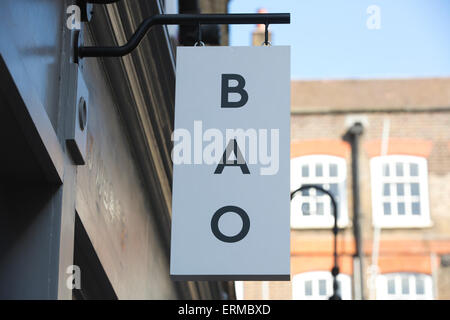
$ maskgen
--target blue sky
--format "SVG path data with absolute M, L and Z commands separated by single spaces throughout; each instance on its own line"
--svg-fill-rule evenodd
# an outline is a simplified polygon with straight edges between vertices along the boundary
M 291 45 L 291 75 L 293 79 L 323 79 L 380 78 L 443 77 L 450 77 L 450 0 L 230 0 L 229 13 L 244 13 L 255 12 L 262 7 L 273 13 L 278 12 L 291 12 L 291 25 L 270 25 L 273 36 L 272 45 Z M 249 25 L 230 25 L 230 45 L 251 45 L 251 33 L 255 26 Z M 371 4 L 380 8 L 380 29 L 369 29 L 365 23 L 370 16 L 366 11 Z

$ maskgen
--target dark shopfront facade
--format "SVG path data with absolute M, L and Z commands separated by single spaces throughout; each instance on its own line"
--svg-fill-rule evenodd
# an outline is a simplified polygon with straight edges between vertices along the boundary
M 169 264 L 172 166 L 170 158 L 175 76 L 174 53 L 166 29 L 162 27 L 153 28 L 134 52 L 123 58 L 84 58 L 78 66 L 72 62 L 72 39 L 75 32 L 66 27 L 67 9 L 74 1 L 5 1 L 0 1 L 0 135 L 2 142 L 0 163 L 0 299 L 115 299 L 186 299 L 234 298 L 233 285 L 226 282 L 173 282 L 169 276 Z M 162 2 L 156 1 L 124 1 L 111 5 L 94 5 L 93 19 L 88 23 L 81 23 L 86 45 L 123 44 L 145 17 L 162 12 Z M 86 94 L 88 120 L 85 134 L 86 152 L 83 165 L 78 165 L 67 141 L 76 118 L 74 111 L 80 94 Z M 73 265 L 80 267 L 81 289 L 72 290 L 66 283 L 72 274 Z M 86 90 L 80 93 L 79 76 L 86 82 Z

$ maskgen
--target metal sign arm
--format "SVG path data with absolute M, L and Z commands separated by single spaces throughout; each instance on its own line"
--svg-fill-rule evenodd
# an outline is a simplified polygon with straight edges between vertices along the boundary
M 109 4 L 114 3 L 119 1 L 121 0 L 85 0 L 83 1 L 87 3 L 100 4 Z
M 153 25 L 191 25 L 214 24 L 265 24 L 266 26 L 270 24 L 290 24 L 290 13 L 272 13 L 270 14 L 162 14 L 154 15 L 145 19 L 125 45 L 113 47 L 87 47 L 81 46 L 79 42 L 75 45 L 74 57 L 77 62 L 79 58 L 88 57 L 119 57 L 128 54 L 136 48 L 142 39 Z

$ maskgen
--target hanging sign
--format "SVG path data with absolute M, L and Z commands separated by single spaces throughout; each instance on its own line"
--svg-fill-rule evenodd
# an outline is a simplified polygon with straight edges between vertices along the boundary
M 175 102 L 175 127 L 173 135 L 173 194 L 170 274 L 174 280 L 289 280 L 290 276 L 290 98 L 290 47 L 275 47 L 179 47 L 177 53 L 176 97 Z

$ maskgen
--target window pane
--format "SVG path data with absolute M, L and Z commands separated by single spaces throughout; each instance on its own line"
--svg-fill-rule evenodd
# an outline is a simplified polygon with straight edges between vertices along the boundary
M 405 203 L 401 202 L 399 202 L 397 207 L 398 211 L 398 215 L 404 215 L 405 213 Z
M 340 207 L 339 199 L 336 198 L 336 202 L 337 214 L 337 218 L 339 219 L 342 213 L 341 213 L 339 209 Z M 330 210 L 331 210 L 330 214 L 334 217 L 333 207 L 330 199 Z
M 337 177 L 338 175 L 338 169 L 337 164 L 330 164 L 329 168 L 330 174 L 329 172 L 330 177 Z
M 309 175 L 309 166 L 307 165 L 303 165 L 302 168 L 302 177 L 308 177 Z
M 316 177 L 322 177 L 323 175 L 323 168 L 322 164 L 316 164 L 315 169 L 315 173 Z
M 319 281 L 319 295 L 321 296 L 325 296 L 326 294 L 326 280 L 322 279 L 320 280 Z
M 419 196 L 420 195 L 419 190 L 419 183 L 412 183 L 411 186 L 411 195 L 415 196 Z
M 341 280 L 337 280 L 338 286 L 337 294 L 341 297 L 342 297 L 342 291 L 343 285 Z
M 301 191 L 302 196 L 308 196 L 310 193 L 310 188 L 306 188 Z
M 321 196 L 325 194 L 321 191 L 322 190 L 317 189 L 313 189 L 315 190 L 315 194 L 318 196 Z M 326 189 L 328 189 L 323 186 L 324 185 L 319 184 L 315 184 L 315 186 L 320 187 Z
M 403 196 L 404 194 L 404 184 L 400 183 L 395 184 L 397 185 L 397 195 L 399 196 Z
M 338 184 L 332 183 L 334 184 L 330 184 L 330 186 L 329 190 L 331 193 L 335 198 L 335 200 L 338 195 Z
M 389 196 L 390 194 L 390 184 L 386 183 L 384 183 L 383 186 L 383 196 Z
M 310 204 L 308 203 L 303 203 L 302 206 L 302 211 L 303 215 L 310 215 Z
M 415 215 L 419 215 L 421 214 L 420 209 L 420 202 L 413 202 L 412 205 L 412 214 Z
M 312 294 L 312 281 L 310 280 L 306 281 L 305 282 L 305 296 L 311 296 Z
M 403 176 L 403 163 L 396 163 L 396 176 Z
M 318 202 L 316 205 L 316 214 L 319 215 L 323 215 L 324 213 L 324 204 L 322 202 Z
M 383 176 L 388 176 L 390 175 L 389 168 L 389 164 L 385 163 L 382 166 L 382 172 Z
M 390 203 L 383 203 L 383 207 L 384 215 L 390 215 L 391 213 L 391 207 Z
M 416 277 L 416 294 L 424 294 L 425 292 L 424 283 L 424 279 L 421 277 Z
M 395 280 L 393 279 L 389 279 L 387 283 L 388 287 L 388 294 L 395 294 Z
M 409 294 L 409 278 L 407 277 L 402 277 L 401 281 L 402 287 L 402 291 L 401 289 L 402 294 Z
M 410 163 L 410 176 L 418 176 L 418 165 L 414 163 Z

